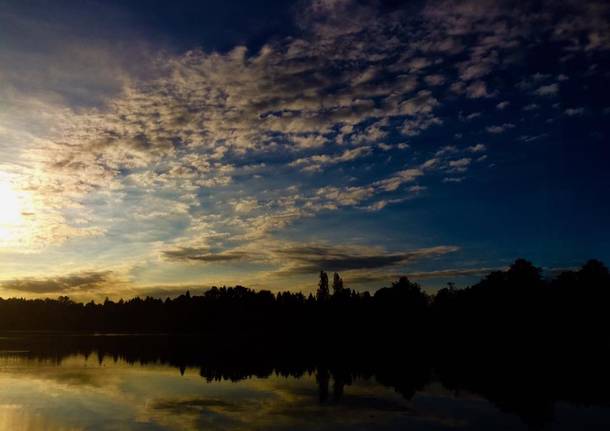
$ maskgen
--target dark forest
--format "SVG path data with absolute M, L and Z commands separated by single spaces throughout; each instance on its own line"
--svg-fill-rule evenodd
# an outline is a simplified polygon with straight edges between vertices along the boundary
M 432 335 L 445 341 L 475 337 L 491 331 L 507 340 L 525 335 L 529 338 L 537 336 L 547 338 L 554 333 L 574 339 L 591 336 L 608 324 L 607 308 L 610 297 L 610 276 L 606 265 L 593 259 L 576 271 L 566 271 L 551 279 L 543 279 L 540 269 L 524 259 L 518 259 L 505 271 L 493 271 L 475 285 L 457 290 L 452 283 L 432 296 L 425 293 L 418 284 L 405 277 L 373 293 L 359 293 L 345 286 L 339 274 L 335 273 L 331 280 L 322 270 L 316 295 L 288 292 L 255 291 L 242 286 L 211 288 L 199 296 L 186 293 L 175 298 L 160 299 L 151 297 L 114 301 L 78 303 L 65 296 L 54 299 L 0 299 L 0 330 L 57 330 L 113 332 L 151 332 L 223 334 L 269 337 L 275 334 L 287 334 L 294 338 L 343 340 L 368 336 L 383 337 L 397 334 L 410 340 L 427 339 Z

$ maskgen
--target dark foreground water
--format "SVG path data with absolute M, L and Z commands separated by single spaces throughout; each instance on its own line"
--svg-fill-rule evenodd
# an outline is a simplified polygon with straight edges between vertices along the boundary
M 363 366 L 312 365 L 309 359 L 295 353 L 294 363 L 286 356 L 274 363 L 263 351 L 252 355 L 254 363 L 248 361 L 247 355 L 238 356 L 239 349 L 216 355 L 209 353 L 214 348 L 192 349 L 193 341 L 177 343 L 148 336 L 97 336 L 8 334 L 0 338 L 0 430 L 323 430 L 521 430 L 531 428 L 566 430 L 610 430 L 610 410 L 602 400 L 589 403 L 562 401 L 532 400 L 531 388 L 519 381 L 521 396 L 511 385 L 509 395 L 498 392 L 491 401 L 479 392 L 456 388 L 456 384 L 443 382 L 459 380 L 459 376 L 444 377 L 433 369 L 405 363 L 404 369 L 396 368 L 396 363 L 383 370 L 376 365 L 369 369 Z

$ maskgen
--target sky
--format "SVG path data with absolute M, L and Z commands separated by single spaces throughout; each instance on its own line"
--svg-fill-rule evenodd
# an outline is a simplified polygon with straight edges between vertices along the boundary
M 198 293 L 213 285 L 243 285 L 257 289 L 314 291 L 319 271 L 340 272 L 347 286 L 363 292 L 385 286 L 399 275 L 407 275 L 432 292 L 452 280 L 458 286 L 470 285 L 491 270 L 505 268 L 519 256 L 531 260 L 548 274 L 597 258 L 610 264 L 609 134 L 610 130 L 610 4 L 604 1 L 360 1 L 354 0 L 250 1 L 21 1 L 0 0 L 0 296 L 90 298 L 174 295 L 187 289 Z

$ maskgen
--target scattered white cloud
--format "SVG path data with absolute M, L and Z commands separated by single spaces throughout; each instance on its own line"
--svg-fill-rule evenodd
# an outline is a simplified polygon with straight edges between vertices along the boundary
M 491 95 L 488 91 L 487 86 L 485 82 L 479 80 L 474 82 L 466 87 L 465 90 L 467 97 L 474 99 L 486 97 L 491 97 Z
M 499 134 L 503 133 L 507 130 L 511 129 L 515 127 L 515 125 L 511 123 L 506 123 L 499 125 L 495 125 L 486 127 L 487 132 L 493 134 Z
M 465 158 L 467 157 L 459 159 L 450 161 L 449 163 L 450 171 L 453 172 L 465 172 L 471 164 L 472 160 L 471 158 Z
M 553 96 L 559 93 L 559 86 L 556 82 L 552 84 L 544 85 L 536 89 L 534 93 L 537 95 L 542 96 Z
M 584 108 L 582 107 L 579 107 L 575 108 L 568 108 L 564 111 L 567 116 L 580 116 L 584 114 Z
M 486 151 L 486 146 L 483 144 L 477 144 L 473 146 L 467 148 L 467 151 L 474 153 L 478 153 Z

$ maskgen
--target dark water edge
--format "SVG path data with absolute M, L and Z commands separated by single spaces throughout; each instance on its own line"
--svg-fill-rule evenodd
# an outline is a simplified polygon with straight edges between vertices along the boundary
M 314 376 L 319 405 L 339 402 L 355 381 L 370 381 L 393 390 L 409 401 L 419 397 L 427 387 L 438 385 L 457 398 L 465 394 L 487 400 L 500 412 L 515 418 L 527 429 L 554 429 L 566 420 L 563 416 L 572 409 L 592 409 L 577 419 L 575 425 L 586 427 L 592 424 L 610 424 L 610 375 L 607 349 L 585 350 L 582 345 L 577 351 L 546 350 L 530 345 L 479 346 L 476 350 L 471 346 L 443 348 L 425 340 L 399 340 L 390 345 L 387 340 L 365 343 L 354 340 L 335 340 L 331 337 L 306 339 L 273 339 L 270 335 L 226 338 L 221 337 L 166 334 L 101 334 L 54 332 L 2 332 L 0 336 L 0 356 L 18 356 L 27 360 L 60 365 L 70 357 L 81 356 L 100 365 L 122 362 L 138 366 L 161 365 L 171 367 L 183 375 L 187 369 L 196 369 L 205 382 L 241 382 L 252 378 L 265 379 L 277 376 L 299 379 Z

